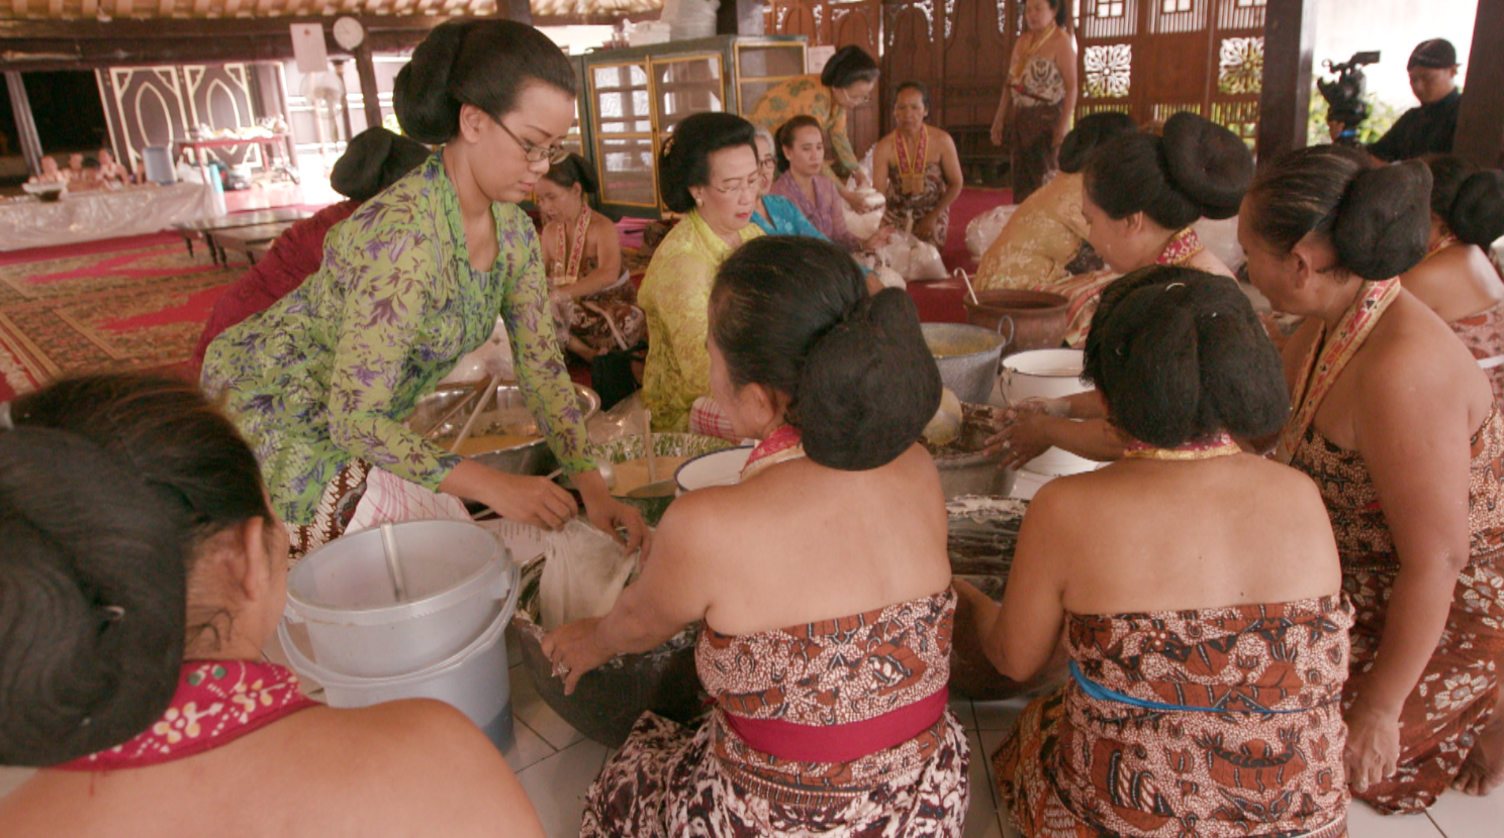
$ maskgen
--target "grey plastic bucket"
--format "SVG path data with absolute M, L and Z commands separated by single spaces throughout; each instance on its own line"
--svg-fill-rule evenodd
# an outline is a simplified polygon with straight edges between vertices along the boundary
M 313 660 L 324 670 L 346 676 L 383 678 L 415 673 L 448 659 L 472 644 L 494 622 L 499 611 L 509 612 L 517 596 L 517 572 L 504 545 L 488 530 L 469 521 L 433 520 L 390 525 L 407 596 L 402 602 L 397 599 L 379 527 L 344 536 L 308 554 L 289 575 L 286 620 L 306 624 Z

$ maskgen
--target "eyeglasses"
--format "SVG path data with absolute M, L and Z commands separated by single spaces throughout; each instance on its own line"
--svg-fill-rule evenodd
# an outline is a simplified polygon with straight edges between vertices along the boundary
M 537 145 L 523 139 L 516 134 L 497 118 L 492 116 L 492 120 L 522 148 L 526 160 L 531 163 L 541 162 L 546 160 L 552 165 L 557 165 L 563 162 L 569 156 L 569 150 L 558 144 L 546 146 Z
M 755 194 L 759 189 L 763 179 L 761 173 L 753 175 L 746 179 L 733 182 L 723 186 L 712 187 L 719 194 L 728 196 L 734 193 L 742 193 L 751 192 Z
M 761 159 L 758 166 L 763 169 L 772 168 L 776 167 L 776 159 L 772 154 Z

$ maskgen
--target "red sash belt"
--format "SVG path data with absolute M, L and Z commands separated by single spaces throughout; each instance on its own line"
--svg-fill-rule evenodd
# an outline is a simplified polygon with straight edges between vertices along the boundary
M 946 710 L 949 688 L 943 687 L 929 696 L 877 717 L 861 721 L 834 725 L 811 725 L 776 719 L 755 719 L 724 713 L 727 725 L 752 748 L 785 760 L 808 763 L 845 763 L 891 748 L 917 736 L 936 724 Z

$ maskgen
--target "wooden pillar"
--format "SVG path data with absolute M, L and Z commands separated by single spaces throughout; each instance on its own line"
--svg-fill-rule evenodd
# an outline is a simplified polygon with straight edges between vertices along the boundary
M 1268 0 L 1265 16 L 1265 47 L 1256 153 L 1261 165 L 1287 151 L 1305 146 L 1311 93 L 1316 9 L 1316 0 Z
M 342 120 L 345 133 L 345 141 L 347 142 L 355 136 L 353 129 L 348 102 L 348 95 L 341 107 Z M 348 59 L 342 57 L 330 58 L 334 72 L 339 76 L 342 83 L 346 81 L 345 65 Z M 365 97 L 364 91 L 365 87 L 364 81 L 361 80 L 363 102 Z
M 1499 83 L 1504 77 L 1504 0 L 1479 0 L 1475 25 L 1454 141 L 1453 152 L 1480 166 L 1491 167 L 1504 166 L 1504 84 Z
M 371 48 L 368 41 L 364 40 L 355 49 L 355 58 L 360 84 L 367 127 L 376 127 L 382 125 L 382 116 L 379 97 L 379 91 Z
M 721 0 L 717 11 L 716 34 L 721 35 L 764 35 L 764 0 Z
M 35 176 L 41 172 L 40 161 L 43 151 L 25 88 L 22 76 L 19 71 L 6 71 L 4 75 L 23 156 L 30 172 Z

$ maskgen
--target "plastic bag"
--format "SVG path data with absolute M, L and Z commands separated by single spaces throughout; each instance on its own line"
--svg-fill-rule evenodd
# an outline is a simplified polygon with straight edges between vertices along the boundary
M 934 245 L 920 240 L 910 233 L 895 231 L 886 245 L 877 251 L 880 264 L 887 266 L 907 280 L 939 280 L 948 278 L 950 274 L 946 269 L 938 249 Z
M 464 383 L 486 380 L 496 375 L 505 380 L 515 380 L 513 359 L 506 329 L 503 320 L 498 316 L 491 336 L 482 346 L 461 358 L 451 372 L 439 384 Z
M 611 537 L 578 519 L 573 519 L 549 539 L 544 550 L 546 558 L 539 584 L 540 619 L 545 632 L 575 620 L 603 616 L 611 610 L 636 568 L 637 553 L 627 554 Z
M 1235 273 L 1246 263 L 1246 256 L 1238 241 L 1238 217 L 1222 220 L 1203 218 L 1194 223 L 1193 228 L 1204 246 Z
M 978 215 L 968 223 L 966 233 L 966 244 L 974 262 L 979 262 L 995 241 L 1017 208 L 1017 205 L 1003 205 Z

